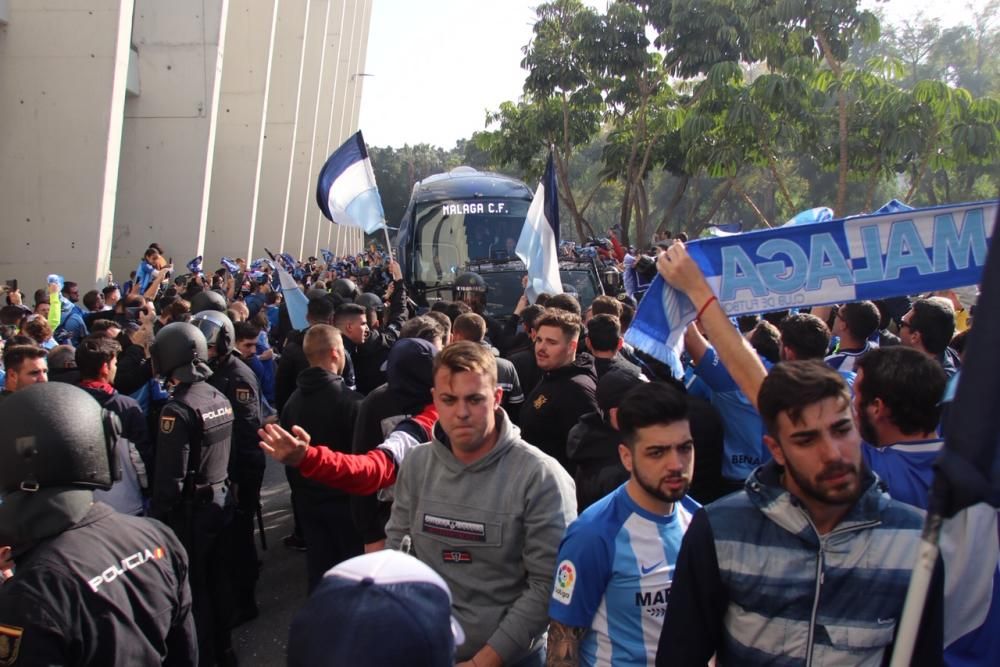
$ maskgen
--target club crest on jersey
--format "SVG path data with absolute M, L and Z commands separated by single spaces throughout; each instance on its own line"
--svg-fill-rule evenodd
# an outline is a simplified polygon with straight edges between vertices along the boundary
M 569 560 L 563 560 L 558 566 L 554 581 L 552 597 L 557 601 L 566 605 L 570 604 L 577 579 L 577 575 L 574 564 Z
M 160 429 L 162 433 L 168 434 L 172 432 L 176 421 L 176 417 L 172 416 L 161 416 L 160 421 Z
M 241 403 L 249 403 L 251 396 L 251 392 L 249 388 L 237 388 L 235 392 L 236 400 Z
M 18 627 L 4 625 L 0 625 L 0 666 L 5 667 L 15 664 L 18 658 L 20 644 L 23 633 L 23 629 Z
M 548 401 L 547 397 L 544 395 L 539 395 L 532 404 L 536 410 L 540 410 Z

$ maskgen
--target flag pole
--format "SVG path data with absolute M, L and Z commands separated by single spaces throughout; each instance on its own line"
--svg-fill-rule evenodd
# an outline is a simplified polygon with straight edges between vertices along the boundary
M 387 227 L 383 225 L 383 231 L 385 238 L 386 242 L 386 246 L 390 262 L 394 261 L 392 249 Z
M 914 568 L 912 574 L 894 644 L 890 667 L 906 667 L 910 665 L 934 569 L 939 553 L 939 541 L 943 518 L 938 512 L 928 512 L 926 518 Z

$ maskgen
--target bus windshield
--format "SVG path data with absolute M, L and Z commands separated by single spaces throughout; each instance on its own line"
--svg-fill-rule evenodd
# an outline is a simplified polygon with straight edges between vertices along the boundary
M 415 244 L 415 259 L 413 269 L 413 280 L 431 285 L 451 283 L 470 261 L 512 259 L 531 202 L 525 199 L 503 198 L 444 200 L 417 205 L 414 212 Z

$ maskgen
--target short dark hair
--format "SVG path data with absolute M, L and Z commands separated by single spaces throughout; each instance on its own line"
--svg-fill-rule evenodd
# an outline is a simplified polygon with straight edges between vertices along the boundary
M 112 284 L 105 286 L 102 290 L 102 294 L 106 299 L 108 296 L 116 291 L 120 291 L 119 286 Z
M 939 422 L 941 410 L 940 404 L 947 381 L 946 373 L 934 359 L 917 350 L 901 346 L 878 348 L 863 354 L 856 362 L 856 369 L 863 372 L 861 383 L 854 390 L 859 392 L 862 405 L 869 405 L 877 398 L 887 405 L 891 413 L 891 420 L 905 435 L 935 431 Z
M 815 315 L 804 313 L 798 313 L 787 317 L 779 325 L 782 345 L 792 349 L 799 360 L 808 359 L 823 359 L 828 351 L 831 338 L 831 333 L 825 322 Z
M 261 329 L 257 324 L 251 321 L 242 321 L 238 322 L 234 322 L 235 341 L 251 339 L 256 340 L 259 336 Z
M 745 334 L 754 330 L 761 320 L 760 316 L 756 314 L 751 314 L 747 315 L 742 315 L 737 317 L 737 323 L 739 331 Z
M 461 336 L 463 340 L 479 343 L 481 343 L 485 338 L 487 328 L 485 319 L 476 313 L 468 312 L 460 315 L 453 321 L 452 328 L 452 332 Z
M 444 302 L 444 307 L 440 309 L 451 321 L 452 323 L 456 322 L 459 317 L 465 314 L 473 312 L 471 307 L 465 302 L 460 300 L 458 301 L 454 301 Z
M 836 398 L 842 400 L 845 405 L 850 405 L 850 395 L 848 386 L 840 374 L 822 361 L 815 359 L 783 361 L 774 366 L 762 383 L 758 397 L 758 410 L 769 434 L 773 437 L 777 437 L 778 429 L 777 423 L 780 413 L 787 412 L 790 419 L 794 422 L 798 421 L 804 408 L 828 398 Z
M 579 337 L 582 327 L 579 315 L 568 311 L 557 308 L 547 308 L 543 314 L 536 320 L 534 329 L 537 330 L 544 326 L 549 326 L 559 328 L 567 339 L 574 340 Z
M 871 301 L 860 301 L 844 304 L 838 310 L 838 316 L 844 320 L 847 329 L 854 338 L 861 341 L 867 340 L 871 336 L 878 331 L 881 317 L 878 307 Z
M 446 341 L 449 331 L 444 328 L 439 321 L 426 314 L 407 320 L 403 325 L 400 331 L 400 338 L 412 338 L 421 339 L 433 343 L 436 337 L 442 342 Z
M 171 322 L 182 321 L 187 321 L 190 311 L 190 303 L 180 297 L 176 297 L 169 303 L 162 307 L 160 315 L 168 317 Z
M 75 353 L 75 361 L 81 377 L 84 380 L 98 377 L 101 367 L 105 364 L 116 358 L 121 351 L 121 345 L 114 339 L 100 332 L 100 334 L 91 335 L 84 338 L 77 347 Z
M 634 448 L 639 429 L 650 426 L 670 424 L 682 420 L 687 420 L 689 416 L 687 396 L 680 390 L 669 384 L 658 382 L 639 382 L 626 392 L 618 407 L 617 420 L 619 431 L 624 442 L 630 449 Z
M 559 309 L 580 316 L 582 311 L 580 304 L 577 298 L 570 294 L 564 293 L 555 295 L 548 299 L 547 303 L 545 304 L 547 309 Z
M 336 310 L 336 307 L 331 299 L 324 295 L 309 299 L 307 307 L 307 315 L 311 323 L 330 323 Z
M 4 366 L 7 371 L 19 371 L 24 362 L 29 359 L 33 359 L 46 358 L 48 355 L 46 350 L 35 345 L 21 344 L 14 344 L 6 347 L 3 354 L 3 360 Z
M 545 312 L 545 307 L 536 303 L 528 306 L 521 312 L 520 317 L 522 324 L 530 330 L 535 328 L 535 323 L 540 316 Z
M 621 329 L 618 317 L 607 314 L 600 314 L 592 317 L 587 326 L 587 337 L 592 348 L 599 352 L 611 352 L 617 350 L 621 336 Z
M 97 305 L 97 298 L 103 295 L 96 290 L 91 290 L 82 296 L 82 301 L 85 308 L 90 311 L 93 311 Z
M 631 304 L 623 302 L 622 305 L 622 315 L 620 320 L 622 331 L 627 331 L 635 315 L 636 310 Z
M 604 314 L 612 315 L 620 319 L 622 312 L 622 303 L 616 298 L 606 295 L 598 295 L 592 302 L 590 308 L 593 316 Z
M 337 307 L 334 314 L 334 326 L 340 326 L 347 320 L 356 317 L 366 318 L 367 312 L 365 308 L 358 304 L 350 303 L 346 303 Z
M 77 283 L 72 281 L 65 281 L 61 290 L 63 294 L 69 294 L 70 290 L 73 288 L 79 287 Z
M 446 314 L 439 312 L 428 312 L 426 316 L 437 321 L 442 331 L 442 341 L 447 342 L 448 335 L 452 328 L 452 321 Z
M 757 353 L 772 363 L 777 363 L 780 359 L 780 350 L 781 334 L 775 326 L 766 320 L 760 320 L 754 328 L 749 338 L 750 345 L 757 351 Z
M 937 355 L 943 353 L 954 335 L 955 323 L 955 317 L 954 310 L 946 300 L 939 298 L 922 298 L 914 301 L 912 305 L 913 314 L 909 322 L 910 331 L 920 332 L 923 345 L 930 354 Z
M 102 318 L 95 320 L 90 328 L 90 334 L 104 333 L 113 328 L 122 329 L 122 325 L 111 319 Z

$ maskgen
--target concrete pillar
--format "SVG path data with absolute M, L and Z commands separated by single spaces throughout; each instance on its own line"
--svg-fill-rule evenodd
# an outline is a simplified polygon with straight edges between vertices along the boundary
M 363 69 L 367 45 L 367 34 L 360 34 L 362 29 L 367 33 L 367 26 L 370 21 L 371 9 L 371 0 L 357 0 L 348 3 L 340 44 L 337 52 L 338 74 L 334 83 L 334 98 L 336 106 L 330 113 L 331 139 L 328 154 L 359 129 L 357 125 L 361 88 L 365 73 Z M 317 211 L 318 231 L 322 235 L 324 223 L 328 226 L 325 233 L 326 243 L 323 247 L 334 246 L 334 254 L 341 254 L 353 245 L 356 234 L 341 233 L 338 238 L 335 227 Z M 317 248 L 322 237 L 317 236 Z
M 311 0 L 282 0 L 275 30 L 274 52 L 270 69 L 270 91 L 268 96 L 260 173 L 261 182 L 255 215 L 255 233 L 251 255 L 255 258 L 263 255 L 265 247 L 273 252 L 280 252 L 283 242 L 285 208 L 291 167 L 291 146 L 295 142 L 299 78 L 302 72 L 304 39 L 310 18 Z
M 141 94 L 126 101 L 112 263 L 118 276 L 123 279 L 135 268 L 149 242 L 158 242 L 183 273 L 183 263 L 203 252 L 212 174 L 229 0 L 135 0 L 135 18 L 132 39 L 137 48 Z M 206 257 L 205 270 L 214 269 L 218 258 Z
M 330 0 L 327 19 L 327 27 L 324 37 L 324 50 L 321 60 L 321 67 L 313 119 L 313 138 L 303 192 L 302 233 L 298 257 L 316 256 L 318 252 L 317 242 L 318 228 L 317 214 L 319 210 L 316 200 L 316 186 L 319 172 L 329 153 L 325 152 L 329 141 L 329 109 L 338 103 L 333 96 L 334 84 L 338 67 L 337 54 L 342 38 L 341 27 L 343 23 L 346 6 L 351 3 L 346 0 Z
M 280 0 L 230 0 L 226 32 L 227 37 L 222 70 L 221 87 L 205 242 L 206 268 L 218 266 L 219 258 L 224 255 L 249 257 L 253 245 L 255 208 L 259 172 L 258 167 L 267 103 L 269 65 L 274 44 L 273 40 Z
M 291 169 L 289 173 L 290 184 L 285 220 L 285 232 L 281 250 L 289 252 L 298 259 L 302 253 L 306 201 L 304 195 L 313 177 L 310 171 L 316 138 L 315 133 L 317 122 L 317 101 L 320 96 L 322 75 L 327 48 L 326 39 L 333 0 L 313 0 L 310 11 L 313 15 L 309 22 L 306 35 L 296 127 L 296 138 Z
M 0 175 L 0 199 L 3 203 L 4 248 L 0 256 L 0 278 L 17 278 L 30 304 L 32 290 L 43 287 L 46 274 L 56 271 L 79 283 L 84 292 L 106 275 L 110 252 L 120 154 L 122 114 L 125 101 L 133 7 L 133 0 L 93 0 L 80 9 L 58 0 L 9 0 L 6 4 L 7 25 L 0 29 Z

